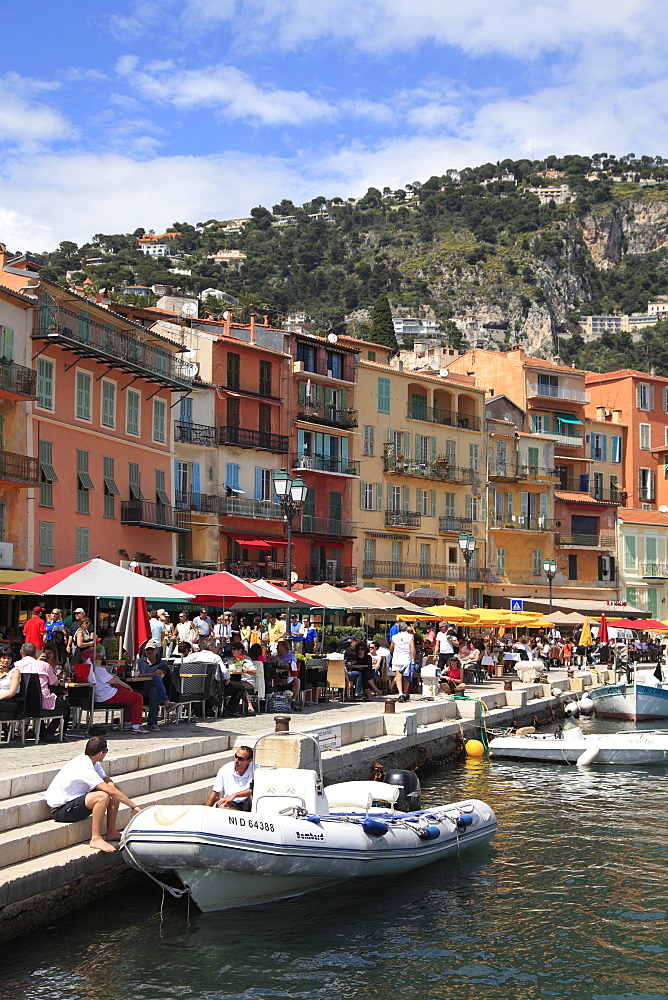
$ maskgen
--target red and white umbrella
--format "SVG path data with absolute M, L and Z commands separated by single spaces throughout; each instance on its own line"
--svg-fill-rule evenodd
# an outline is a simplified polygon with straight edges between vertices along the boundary
M 176 584 L 172 588 L 172 600 L 174 592 L 186 592 L 193 597 L 193 601 L 200 601 L 204 605 L 245 608 L 263 605 L 284 605 L 296 603 L 296 597 L 285 590 L 273 595 L 270 589 L 280 590 L 262 581 L 250 583 L 226 571 L 222 571 L 215 574 L 211 574 L 195 579 Z
M 116 634 L 122 637 L 122 646 L 133 661 L 138 654 L 142 644 L 151 638 L 148 610 L 145 597 L 133 597 L 125 596 L 115 630 Z M 141 569 L 135 562 L 132 566 L 134 574 L 141 575 Z
M 606 643 L 609 641 L 608 628 L 606 617 L 603 613 L 600 619 L 600 624 L 597 639 L 602 643 Z
M 99 558 L 95 558 L 85 562 L 12 583 L 0 589 L 42 596 L 103 597 L 115 598 L 142 597 L 147 600 L 162 601 L 188 600 L 193 596 L 188 584 L 183 586 L 184 592 L 176 596 L 172 587 Z

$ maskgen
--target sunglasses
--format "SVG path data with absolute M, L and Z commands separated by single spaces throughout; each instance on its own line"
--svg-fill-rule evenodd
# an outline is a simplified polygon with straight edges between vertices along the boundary
M 246 762 L 251 760 L 252 759 L 248 757 L 244 757 L 237 755 L 235 755 L 234 760 L 242 762 Z

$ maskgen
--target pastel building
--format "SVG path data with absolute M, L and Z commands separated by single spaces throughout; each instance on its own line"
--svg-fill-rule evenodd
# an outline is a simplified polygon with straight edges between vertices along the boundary
M 620 586 L 620 597 L 630 605 L 645 609 L 651 618 L 662 620 L 668 617 L 668 515 L 661 512 L 620 508 L 619 513 L 618 542 Z

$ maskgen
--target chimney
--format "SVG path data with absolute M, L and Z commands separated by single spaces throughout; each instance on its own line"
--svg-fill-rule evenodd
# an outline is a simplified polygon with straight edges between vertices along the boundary
M 270 315 L 267 314 L 263 315 L 263 324 L 265 327 L 269 327 L 269 316 Z
M 622 409 L 612 409 L 612 419 L 613 423 L 617 423 L 618 424 L 622 422 Z
M 224 321 L 224 334 L 229 337 L 231 334 L 231 327 L 233 320 L 233 316 L 231 310 L 226 310 Z
M 250 314 L 250 343 L 255 345 L 255 321 L 256 319 L 255 314 Z
M 6 247 L 5 243 L 0 243 L 0 270 L 4 269 L 5 266 L 9 258 Z
M 596 416 L 597 420 L 604 420 L 605 416 L 606 410 L 604 406 L 596 406 Z
M 651 365 L 649 373 L 651 377 L 655 377 L 656 375 L 656 367 Z

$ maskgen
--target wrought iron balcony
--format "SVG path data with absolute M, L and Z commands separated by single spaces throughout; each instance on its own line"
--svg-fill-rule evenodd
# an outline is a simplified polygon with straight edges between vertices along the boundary
M 189 512 L 179 508 L 155 503 L 143 500 L 121 501 L 121 523 L 123 524 L 178 533 L 188 533 L 191 529 Z
M 417 512 L 401 511 L 385 510 L 385 525 L 388 527 L 413 528 L 417 528 L 421 527 L 421 514 Z
M 168 348 L 150 345 L 141 340 L 141 329 L 118 330 L 110 323 L 102 323 L 92 318 L 84 304 L 78 313 L 57 304 L 44 294 L 40 300 L 40 308 L 34 309 L 33 339 L 54 343 L 81 356 L 112 363 L 115 368 L 134 374 L 146 380 L 170 386 L 177 389 L 190 388 L 195 369 L 192 364 L 174 356 Z
M 219 497 L 218 501 L 220 506 L 220 513 L 229 517 L 237 517 L 276 520 L 283 520 L 283 512 L 278 502 L 255 500 L 238 497 Z
M 584 547 L 615 550 L 615 538 L 614 534 L 574 534 L 558 533 L 556 537 L 556 544 L 561 547 L 573 548 L 576 547 Z
M 201 513 L 219 515 L 224 513 L 223 505 L 224 498 L 214 495 L 209 495 L 201 493 L 184 493 L 177 490 L 175 498 L 175 506 L 180 510 L 197 511 Z
M 16 363 L 8 361 L 3 358 L 0 362 L 0 394 L 18 399 L 36 399 L 36 371 Z
M 657 579 L 668 579 L 668 564 L 653 562 L 647 562 L 642 564 L 641 573 L 642 577 Z
M 302 532 L 315 534 L 345 537 L 354 537 L 356 534 L 356 524 L 338 519 L 311 516 L 302 513 L 301 522 L 295 522 L 295 529 Z
M 332 559 L 327 566 L 323 567 L 319 565 L 308 565 L 305 569 L 305 580 L 316 583 L 323 582 L 353 584 L 357 583 L 357 568 L 352 566 L 340 566 Z
M 548 385 L 539 383 L 527 383 L 527 394 L 529 397 L 534 396 L 585 403 L 589 402 L 591 397 L 588 391 L 581 390 L 559 386 Z
M 265 450 L 277 453 L 288 453 L 288 437 L 284 435 L 279 435 L 264 431 L 227 425 L 219 428 L 219 445 L 233 445 L 238 447 Z
M 578 479 L 560 479 L 556 486 L 557 490 L 570 492 L 585 493 L 591 498 L 600 502 L 625 506 L 627 501 L 627 493 L 619 488 L 611 489 L 606 489 L 598 484 L 588 476 L 583 476 Z
M 228 560 L 225 564 L 225 569 L 229 572 L 241 577 L 249 579 L 278 579 L 285 580 L 287 567 L 285 562 L 238 561 L 232 560 Z
M 519 465 L 517 474 L 518 478 L 523 479 L 539 481 L 554 481 L 559 479 L 559 472 L 555 469 L 529 465 Z
M 37 459 L 27 456 L 6 451 L 0 451 L 0 483 L 24 486 L 35 486 L 39 484 L 39 464 Z
M 215 427 L 189 422 L 175 421 L 174 429 L 176 442 L 185 443 L 207 447 L 215 447 L 217 444 L 217 433 Z
M 543 436 L 549 438 L 555 442 L 555 444 L 565 447 L 579 448 L 584 446 L 584 438 L 581 434 L 580 436 L 545 432 L 541 432 Z
M 297 416 L 301 419 L 333 426 L 351 428 L 358 426 L 358 413 L 356 409 L 348 408 L 340 408 L 308 401 L 299 404 Z
M 466 582 L 466 567 L 462 565 L 443 565 L 375 560 L 364 560 L 363 565 L 363 577 L 367 579 L 400 579 L 420 581 Z M 490 578 L 490 569 L 470 566 L 470 582 L 487 582 Z
M 291 461 L 292 470 L 313 471 L 338 474 L 350 476 L 360 476 L 359 461 L 320 455 L 306 455 L 293 455 Z
M 441 426 L 446 426 L 477 431 L 481 431 L 482 423 L 480 418 L 474 415 L 433 407 L 431 409 L 413 405 L 409 405 L 407 415 L 409 419 L 423 421 Z
M 488 474 L 490 479 L 495 479 L 507 481 L 519 478 L 519 470 L 517 466 L 514 462 L 509 461 L 503 462 L 499 461 L 494 463 L 490 466 Z
M 393 455 L 393 445 L 386 445 L 383 460 L 383 467 L 385 473 L 463 484 L 472 482 L 476 474 L 473 470 L 452 465 L 444 455 L 432 461 L 420 461 Z
M 446 515 L 439 517 L 439 531 L 445 533 L 454 533 L 471 532 L 473 528 L 473 523 L 472 519 L 464 517 L 458 517 Z
M 357 382 L 356 368 L 354 362 L 346 360 L 340 363 L 334 358 L 334 364 L 328 363 L 326 359 L 322 358 L 307 360 L 295 358 L 294 363 L 296 367 L 294 371 L 302 371 L 306 373 L 317 374 L 327 377 L 351 383 Z
M 538 515 L 519 515 L 511 516 L 492 513 L 490 516 L 490 527 L 495 528 L 499 528 L 512 529 L 524 531 L 552 531 L 556 530 L 555 521 L 546 517 Z

